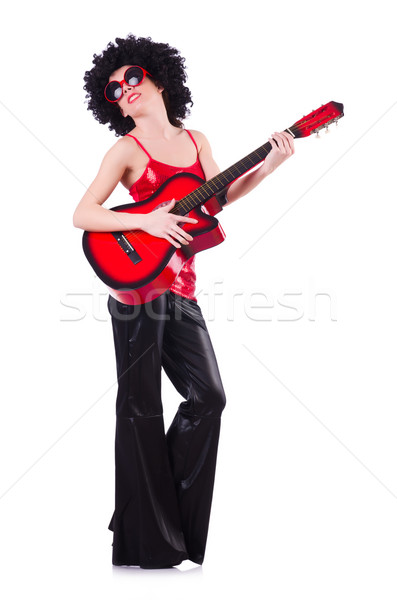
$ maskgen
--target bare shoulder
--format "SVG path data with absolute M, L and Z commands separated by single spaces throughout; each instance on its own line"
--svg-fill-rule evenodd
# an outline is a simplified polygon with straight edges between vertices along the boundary
M 140 150 L 134 139 L 127 136 L 124 136 L 117 140 L 110 148 L 104 157 L 103 164 L 118 173 L 122 184 L 129 188 L 135 172 L 136 171 L 142 170 L 142 165 L 146 158 L 144 154 Z
M 148 161 L 147 156 L 132 137 L 125 136 L 118 139 L 114 145 L 109 150 L 104 160 L 110 167 L 119 173 L 121 184 L 129 190 L 132 184 L 141 176 L 145 169 Z
M 189 130 L 193 136 L 197 144 L 200 162 L 204 172 L 207 181 L 221 172 L 218 166 L 213 157 L 212 150 L 208 140 L 205 135 L 201 132 L 196 130 Z
M 122 137 L 113 144 L 108 151 L 105 156 L 112 160 L 119 162 L 124 162 L 127 164 L 133 158 L 136 153 L 137 148 L 136 143 L 134 143 L 128 138 Z
M 199 152 L 203 150 L 210 150 L 210 145 L 208 140 L 206 136 L 201 132 L 197 130 L 193 130 L 189 129 L 190 132 L 193 136 L 197 144 Z

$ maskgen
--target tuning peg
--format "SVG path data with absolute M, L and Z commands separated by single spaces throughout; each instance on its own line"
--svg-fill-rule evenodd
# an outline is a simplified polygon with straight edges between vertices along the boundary
M 328 134 L 329 133 L 329 129 L 327 125 L 326 128 L 325 126 L 326 132 L 324 133 Z
M 317 131 L 316 134 L 316 138 L 320 139 L 318 138 L 320 138 L 319 131 Z

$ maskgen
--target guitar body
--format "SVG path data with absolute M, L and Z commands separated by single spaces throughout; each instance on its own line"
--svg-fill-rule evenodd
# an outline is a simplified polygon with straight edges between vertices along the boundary
M 222 209 L 222 196 L 229 185 L 266 158 L 273 146 L 267 142 L 227 169 L 206 182 L 197 176 L 189 173 L 180 173 L 170 178 L 147 200 L 120 206 L 110 209 L 117 212 L 140 213 L 147 214 L 168 203 L 173 199 L 177 201 L 170 212 L 177 215 L 188 215 L 199 220 L 196 224 L 185 223 L 180 225 L 194 238 L 189 244 L 177 249 L 165 239 L 152 236 L 141 230 L 114 232 L 85 232 L 83 236 L 83 248 L 87 258 L 97 275 L 109 288 L 112 296 L 124 304 L 139 305 L 153 300 L 169 289 L 186 261 L 198 252 L 219 244 L 225 239 L 225 234 L 214 215 Z M 343 115 L 343 104 L 331 101 L 305 116 L 285 130 L 295 138 L 306 137 L 339 120 Z
M 98 276 L 109 288 L 110 294 L 122 303 L 133 305 L 142 304 L 153 300 L 169 289 L 186 261 L 198 252 L 219 244 L 225 239 L 225 235 L 217 219 L 203 211 L 201 206 L 196 206 L 186 215 L 199 221 L 195 224 L 185 223 L 180 225 L 194 238 L 189 244 L 177 249 L 165 239 L 153 236 L 141 230 L 118 232 L 85 232 L 83 236 L 83 247 L 86 257 Z M 202 185 L 203 181 L 200 177 L 187 173 L 180 173 L 170 178 L 147 200 L 119 206 L 110 209 L 117 212 L 147 214 L 170 202 L 174 198 L 178 201 Z

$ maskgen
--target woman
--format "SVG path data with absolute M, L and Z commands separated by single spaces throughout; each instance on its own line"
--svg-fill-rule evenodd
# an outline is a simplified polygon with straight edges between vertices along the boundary
M 142 308 L 122 303 L 110 296 L 108 306 L 112 319 L 119 388 L 116 403 L 115 470 L 115 510 L 108 528 L 113 531 L 113 565 L 138 565 L 143 568 L 173 567 L 186 559 L 203 564 L 212 499 L 221 414 L 225 405 L 225 396 L 214 352 L 202 314 L 195 297 L 195 256 L 185 263 L 170 289 Z M 194 173 L 207 181 L 220 172 L 213 158 L 208 141 L 202 133 L 183 129 L 181 120 L 189 113 L 187 104 L 192 104 L 190 91 L 185 85 L 184 60 L 177 50 L 166 44 L 155 43 L 149 38 L 138 38 L 130 35 L 125 39 L 116 39 L 116 44 L 110 43 L 102 54 L 94 56 L 94 67 L 84 75 L 89 108 L 98 122 L 106 124 L 121 138 L 106 153 L 97 175 L 77 207 L 74 216 L 74 225 L 88 231 L 125 231 L 142 229 L 153 236 L 164 238 L 177 248 L 188 244 L 193 238 L 179 225 L 196 222 L 193 218 L 174 215 L 170 211 L 175 201 L 148 214 L 134 214 L 110 211 L 102 206 L 120 181 L 128 189 L 134 200 L 144 200 L 172 175 L 183 172 Z M 262 166 L 229 185 L 225 207 L 245 195 L 294 152 L 293 137 L 286 133 L 275 133 L 270 141 L 272 148 Z M 184 399 L 166 435 L 164 430 L 161 395 L 161 367 Z

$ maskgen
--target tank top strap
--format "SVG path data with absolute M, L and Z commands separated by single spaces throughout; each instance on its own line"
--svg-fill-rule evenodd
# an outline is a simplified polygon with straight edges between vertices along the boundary
M 152 160 L 152 158 L 151 156 L 139 140 L 135 137 L 129 134 L 126 134 L 127 136 L 132 137 L 139 146 L 146 154 L 149 158 L 150 159 Z
M 188 133 L 191 139 L 195 146 L 197 153 L 197 157 L 198 155 L 198 148 L 195 140 L 194 139 L 194 138 L 190 131 L 186 129 L 185 131 Z

